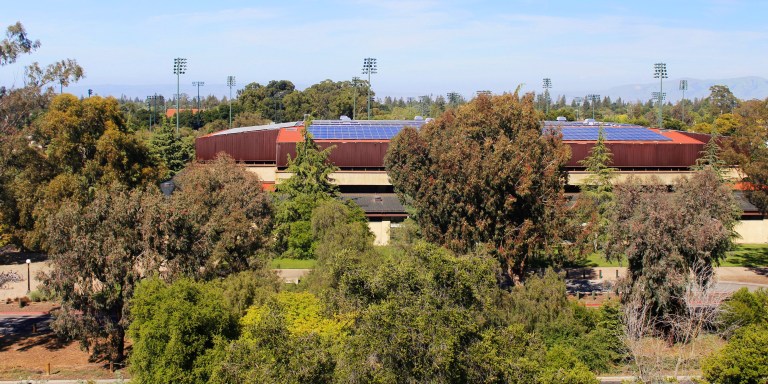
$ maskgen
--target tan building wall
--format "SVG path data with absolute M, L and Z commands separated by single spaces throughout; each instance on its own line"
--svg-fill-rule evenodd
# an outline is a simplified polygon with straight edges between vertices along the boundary
M 692 171 L 616 171 L 614 182 L 617 183 L 622 182 L 631 176 L 635 176 L 641 180 L 649 180 L 654 176 L 659 179 L 662 183 L 669 185 L 673 184 L 679 177 L 687 177 L 691 175 Z M 568 184 L 573 185 L 582 185 L 590 174 L 584 171 L 569 171 L 569 175 Z M 729 169 L 725 175 L 727 179 L 739 180 L 742 178 L 735 169 Z
M 391 221 L 369 221 L 368 225 L 370 230 L 375 236 L 374 245 L 388 245 L 390 238 L 390 231 Z
M 269 182 L 275 182 L 277 169 L 275 166 L 269 165 L 260 166 L 258 165 L 250 165 L 246 167 L 247 171 L 254 173 L 259 176 L 260 180 L 263 182 L 271 183 Z
M 734 240 L 735 243 L 746 244 L 763 244 L 768 243 L 768 219 L 762 220 L 743 220 L 738 222 L 734 230 L 742 237 Z

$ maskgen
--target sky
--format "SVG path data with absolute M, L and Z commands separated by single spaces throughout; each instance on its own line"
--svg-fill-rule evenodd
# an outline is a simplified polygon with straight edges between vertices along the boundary
M 103 88 L 110 85 L 175 92 L 174 57 L 188 58 L 188 70 L 181 78 L 181 92 L 195 94 L 192 81 L 205 81 L 201 94 L 223 89 L 228 75 L 236 76 L 237 89 L 253 81 L 264 84 L 273 79 L 287 79 L 301 89 L 326 79 L 341 81 L 360 76 L 364 57 L 376 57 L 378 72 L 370 78 L 376 95 L 401 97 L 458 92 L 467 97 L 479 90 L 512 91 L 521 84 L 523 90 L 541 90 L 542 78 L 551 78 L 553 94 L 604 89 L 619 85 L 652 83 L 654 62 L 666 62 L 670 78 L 722 79 L 746 76 L 768 77 L 768 1 L 756 0 L 577 1 L 531 0 L 488 1 L 384 0 L 223 1 L 68 1 L 38 0 L 32 2 L 6 1 L 0 14 L 0 27 L 21 21 L 31 38 L 41 40 L 41 49 L 13 64 L 0 68 L 0 85 L 23 85 L 23 66 L 33 61 L 45 64 L 67 58 L 76 59 L 87 73 L 76 89 Z

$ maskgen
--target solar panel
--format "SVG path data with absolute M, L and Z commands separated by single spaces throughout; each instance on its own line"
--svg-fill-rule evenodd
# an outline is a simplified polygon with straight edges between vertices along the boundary
M 620 128 L 603 128 L 606 141 L 671 141 L 673 140 L 649 129 L 640 127 L 622 127 Z M 565 128 L 555 130 L 561 131 L 563 135 L 563 140 L 568 141 L 596 141 L 598 137 L 599 128 L 595 127 L 563 127 Z
M 361 122 L 357 122 L 353 124 L 317 124 L 313 123 L 308 129 L 315 140 L 388 140 L 394 137 L 405 125 L 418 127 L 423 124 L 420 122 L 412 122 L 396 124 L 383 124 L 379 123 L 371 124 L 366 124 Z

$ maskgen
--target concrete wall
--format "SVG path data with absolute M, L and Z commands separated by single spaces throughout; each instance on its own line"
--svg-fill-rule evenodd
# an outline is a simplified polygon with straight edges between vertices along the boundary
M 384 171 L 339 171 L 331 174 L 331 178 L 335 181 L 335 184 L 343 186 L 348 185 L 386 186 L 391 185 L 387 173 Z M 278 184 L 283 180 L 290 178 L 292 174 L 288 172 L 280 171 L 275 172 L 276 181 Z
M 262 166 L 256 165 L 246 166 L 247 171 L 254 173 L 259 176 L 260 180 L 263 182 L 275 182 L 276 178 L 276 172 L 277 170 L 275 166 L 271 165 L 266 165 Z
M 735 231 L 742 237 L 734 240 L 735 243 L 758 244 L 763 244 L 768 243 L 768 219 L 762 220 L 742 220 L 735 226 Z
M 368 225 L 371 231 L 375 236 L 374 245 L 388 245 L 390 238 L 390 229 L 391 221 L 369 221 Z
M 664 184 L 671 185 L 680 177 L 688 177 L 693 173 L 690 171 L 619 171 L 615 173 L 614 183 L 622 182 L 629 178 L 629 176 L 634 176 L 642 180 L 649 180 L 655 176 Z M 589 175 L 589 173 L 584 171 L 569 171 L 568 185 L 582 185 Z M 739 180 L 742 178 L 735 169 L 728 169 L 725 173 L 726 178 L 734 180 Z

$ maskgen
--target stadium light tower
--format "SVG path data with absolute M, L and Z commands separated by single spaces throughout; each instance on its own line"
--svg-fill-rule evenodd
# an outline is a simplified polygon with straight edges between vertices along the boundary
M 544 94 L 545 110 L 545 115 L 548 114 L 549 100 L 549 92 L 548 90 L 552 88 L 552 83 L 550 78 L 544 78 L 543 81 Z
M 367 110 L 368 120 L 372 119 L 371 118 L 371 98 L 370 94 L 371 86 L 371 74 L 377 74 L 377 59 L 369 57 L 368 58 L 364 58 L 364 62 L 362 70 L 362 74 L 368 74 L 368 85 Z
M 236 85 L 236 81 L 235 76 L 228 76 L 227 79 L 227 85 L 229 88 L 229 124 L 230 130 L 232 127 L 232 105 L 231 101 L 232 97 L 232 88 Z
M 193 84 L 192 85 L 197 87 L 197 106 L 198 112 L 197 110 L 198 123 L 200 120 L 201 103 L 200 98 L 200 87 L 205 85 L 205 83 L 201 81 L 195 81 L 191 83 Z
M 595 117 L 595 111 L 594 107 L 596 102 L 600 100 L 600 95 L 598 94 L 591 94 L 587 95 L 587 98 L 590 102 L 592 110 L 592 118 L 594 121 Z
M 577 106 L 577 121 L 580 120 L 580 111 L 581 107 L 583 104 L 584 98 L 582 97 L 574 97 L 573 100 L 574 104 L 575 102 Z
M 154 102 L 155 106 L 155 112 L 156 110 L 156 106 L 157 94 L 153 95 L 147 96 L 147 105 L 150 113 L 149 114 L 149 126 L 150 132 L 152 131 L 153 117 L 153 110 L 152 108 Z
M 683 123 L 685 123 L 684 107 L 685 93 L 685 92 L 688 88 L 688 81 L 686 80 L 680 80 L 679 86 L 679 90 L 683 91 L 682 92 L 681 109 Z
M 657 94 L 658 98 L 658 126 L 660 129 L 663 128 L 662 112 L 663 102 L 663 79 L 668 78 L 667 71 L 665 63 L 654 63 L 654 78 L 658 78 L 660 81 L 660 88 Z
M 185 74 L 187 67 L 187 58 L 174 58 L 174 74 L 177 75 L 177 88 L 176 99 L 177 103 L 176 114 L 176 133 L 179 134 L 179 127 L 180 105 L 180 75 Z
M 361 84 L 360 80 L 362 80 L 358 77 L 356 76 L 352 78 L 352 85 L 354 89 L 353 106 L 353 114 L 352 119 L 356 121 L 356 109 L 357 89 Z

